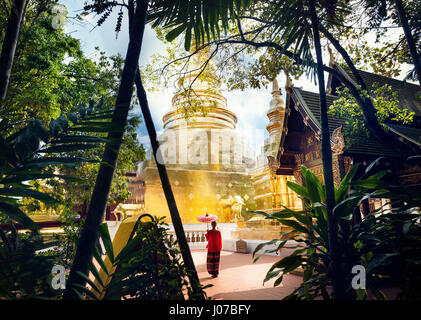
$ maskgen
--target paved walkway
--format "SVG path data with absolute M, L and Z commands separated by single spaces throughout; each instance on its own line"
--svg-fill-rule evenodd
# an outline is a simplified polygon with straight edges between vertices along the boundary
M 252 254 L 244 254 L 228 251 L 221 251 L 220 272 L 218 278 L 211 278 L 206 269 L 206 250 L 193 250 L 192 254 L 200 280 L 203 285 L 211 284 L 214 286 L 205 290 L 210 297 L 219 300 L 280 300 L 294 290 L 301 282 L 301 276 L 295 275 L 285 275 L 281 285 L 273 288 L 274 279 L 265 283 L 263 287 L 263 281 L 267 272 L 274 262 L 278 261 L 280 257 L 270 256 L 263 256 L 253 265 Z
M 274 279 L 267 282 L 263 285 L 263 281 L 269 268 L 281 258 L 274 256 L 263 256 L 257 262 L 253 264 L 252 254 L 243 254 L 230 251 L 221 251 L 220 272 L 218 278 L 211 278 L 206 269 L 206 257 L 207 253 L 206 249 L 195 249 L 191 248 L 192 255 L 200 281 L 203 285 L 212 284 L 213 286 L 205 290 L 210 297 L 219 300 L 279 300 L 292 292 L 301 282 L 302 277 L 297 275 L 285 275 L 281 285 L 273 288 Z M 120 223 L 108 222 L 109 230 L 113 239 Z

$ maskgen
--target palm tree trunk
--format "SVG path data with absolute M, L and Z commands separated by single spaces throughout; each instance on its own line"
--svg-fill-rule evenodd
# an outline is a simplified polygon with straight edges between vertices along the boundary
M 413 61 L 418 80 L 421 86 L 421 57 L 417 50 L 415 40 L 412 35 L 411 30 L 409 26 L 408 21 L 403 4 L 401 0 L 395 0 L 396 10 L 397 8 L 397 13 L 403 29 L 409 50 Z
M 22 18 L 24 14 L 25 8 L 25 0 L 15 0 L 11 10 L 3 43 L 2 50 L 0 58 L 0 101 L 4 99 L 6 96 L 8 86 L 12 68 L 17 44 L 19 37 Z
M 148 0 L 139 0 L 133 20 L 133 30 L 136 37 L 130 39 L 115 108 L 111 122 L 120 125 L 120 130 L 115 132 L 110 132 L 108 137 L 112 142 L 106 144 L 105 149 L 95 185 L 89 206 L 87 217 L 81 233 L 77 250 L 71 270 L 63 299 L 77 299 L 77 296 L 73 290 L 75 284 L 84 286 L 86 282 L 77 272 L 87 274 L 88 270 L 88 265 L 92 257 L 92 250 L 95 244 L 98 240 L 98 229 L 103 220 L 109 194 L 123 136 L 133 92 L 133 86 L 137 70 L 145 26 L 148 4 Z
M 203 292 L 199 285 L 200 284 L 196 269 L 193 261 L 188 243 L 186 239 L 184 229 L 170 183 L 165 165 L 160 163 L 157 159 L 163 157 L 158 157 L 159 147 L 156 131 L 151 115 L 145 90 L 143 86 L 139 70 L 138 71 L 135 80 L 139 102 L 150 139 L 157 167 L 168 206 L 170 212 L 171 218 L 181 251 L 184 263 L 189 273 L 189 278 L 193 291 L 196 295 L 196 298 L 203 297 Z
M 343 299 L 344 295 L 344 288 L 341 280 L 340 257 L 337 234 L 338 229 L 336 220 L 333 214 L 333 209 L 335 204 L 334 181 L 333 177 L 331 144 L 328 123 L 327 108 L 323 64 L 317 16 L 314 0 L 309 0 L 309 6 L 317 60 L 317 71 L 320 100 L 321 122 L 321 134 L 322 156 L 323 172 L 325 184 L 326 204 L 328 231 L 329 251 L 331 259 L 331 263 L 333 290 L 333 295 L 334 299 Z
M 184 263 L 189 273 L 189 278 L 193 291 L 196 295 L 196 298 L 203 297 L 203 292 L 200 287 L 200 283 L 185 234 L 183 226 L 168 176 L 165 164 L 162 164 L 157 161 L 157 153 L 159 149 L 159 143 L 157 139 L 157 135 L 150 111 L 147 96 L 142 81 L 139 69 L 138 69 L 136 74 L 135 81 L 139 103 L 140 104 L 143 116 L 150 140 L 162 186 L 167 203 L 170 212 L 171 218 L 181 251 Z M 129 28 L 130 36 L 132 36 L 132 25 L 134 5 L 133 0 L 129 0 L 128 4 L 129 18 Z

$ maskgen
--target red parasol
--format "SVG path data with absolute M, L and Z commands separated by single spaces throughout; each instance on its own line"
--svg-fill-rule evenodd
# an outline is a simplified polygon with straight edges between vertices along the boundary
M 197 220 L 200 222 L 207 222 L 205 223 L 211 222 L 217 220 L 217 216 L 215 215 L 210 214 L 206 213 L 206 214 L 201 215 L 197 217 Z
M 197 220 L 201 222 L 209 222 L 217 220 L 217 216 L 215 215 L 211 215 L 207 213 L 202 215 L 201 215 L 197 217 Z

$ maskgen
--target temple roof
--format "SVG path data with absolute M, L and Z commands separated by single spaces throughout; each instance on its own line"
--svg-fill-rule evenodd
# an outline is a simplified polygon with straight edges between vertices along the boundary
M 397 134 L 403 138 L 404 138 L 417 144 L 420 144 L 421 132 L 421 128 L 416 128 L 401 126 L 394 124 L 386 124 L 387 127 Z
M 303 90 L 302 89 L 293 87 L 291 90 L 291 94 L 299 103 L 298 109 L 304 120 L 307 116 L 309 125 L 318 135 L 318 131 L 321 129 L 320 118 L 319 94 Z M 345 152 L 353 154 L 357 154 L 385 156 L 395 157 L 398 156 L 392 145 L 383 143 L 373 138 L 360 142 L 356 145 L 351 146 L 347 146 Z M 333 131 L 345 123 L 344 121 L 328 114 L 329 130 L 332 136 Z M 327 94 L 327 105 L 328 109 L 338 97 Z M 418 129 L 421 135 L 421 129 Z
M 400 104 L 401 109 L 407 109 L 411 112 L 414 112 L 416 115 L 421 116 L 421 97 L 417 99 L 417 94 L 421 92 L 421 86 L 407 82 L 395 79 L 372 73 L 366 71 L 358 70 L 368 89 L 372 89 L 374 84 L 387 85 L 391 86 L 392 90 L 398 92 L 398 97 Z M 355 78 L 352 73 L 344 69 L 335 62 L 334 68 L 336 69 L 355 85 L 357 85 Z
M 293 87 L 292 91 L 297 98 L 304 109 L 305 113 L 303 113 L 304 117 L 308 116 L 309 117 L 308 121 L 312 121 L 315 126 L 313 128 L 317 132 L 321 127 L 320 105 L 319 102 L 319 94 L 313 92 L 302 90 L 301 88 L 297 88 Z M 344 124 L 344 121 L 330 115 L 328 115 L 329 126 L 330 134 L 338 127 Z M 332 105 L 334 101 L 339 98 L 335 96 L 327 94 L 326 96 L 328 109 Z

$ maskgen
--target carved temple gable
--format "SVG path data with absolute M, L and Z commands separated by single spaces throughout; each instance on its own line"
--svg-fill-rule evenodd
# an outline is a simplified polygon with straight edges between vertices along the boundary
M 343 136 L 342 133 L 342 126 L 340 126 L 333 131 L 331 138 L 331 148 L 334 154 L 341 154 L 345 145 L 345 141 Z

